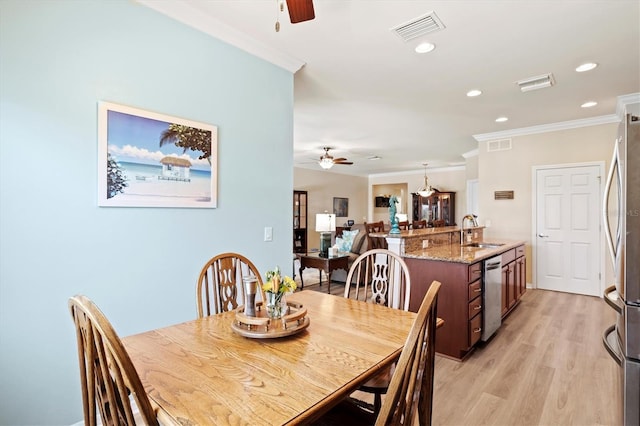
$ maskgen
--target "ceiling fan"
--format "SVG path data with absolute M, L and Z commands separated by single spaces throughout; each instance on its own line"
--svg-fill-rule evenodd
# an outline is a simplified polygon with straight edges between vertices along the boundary
M 288 10 L 290 18 L 291 23 L 293 24 L 310 20 L 314 20 L 315 16 L 313 4 L 313 0 L 286 0 Z
M 338 164 L 347 165 L 352 165 L 354 162 L 349 161 L 345 158 L 335 158 L 329 154 L 330 147 L 324 147 L 325 154 L 320 157 L 319 164 L 323 169 L 330 169 L 334 165 Z

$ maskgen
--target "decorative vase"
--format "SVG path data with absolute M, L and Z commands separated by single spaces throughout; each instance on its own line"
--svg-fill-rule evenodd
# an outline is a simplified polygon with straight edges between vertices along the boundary
M 286 314 L 287 310 L 287 306 L 285 298 L 283 293 L 279 293 L 265 292 L 266 300 L 266 308 L 267 316 L 272 319 L 279 319 Z

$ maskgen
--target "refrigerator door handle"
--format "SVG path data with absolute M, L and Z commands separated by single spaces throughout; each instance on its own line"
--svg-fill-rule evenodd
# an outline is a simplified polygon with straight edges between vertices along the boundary
M 616 141 L 610 167 L 605 185 L 603 199 L 603 218 L 605 237 L 608 246 L 612 261 L 615 263 L 617 247 L 617 243 L 614 245 L 613 237 L 611 233 L 608 211 L 608 201 L 612 184 L 616 169 L 618 166 L 618 141 Z
M 604 294 L 604 299 L 607 304 L 615 310 L 618 314 L 622 314 L 624 308 L 618 297 L 616 290 L 616 286 L 613 285 L 605 289 Z
M 616 325 L 611 325 L 613 326 L 608 327 L 603 334 L 603 344 L 605 348 L 609 354 L 619 366 L 622 366 L 623 359 L 623 355 L 621 353 L 619 345 L 617 341 L 616 332 Z

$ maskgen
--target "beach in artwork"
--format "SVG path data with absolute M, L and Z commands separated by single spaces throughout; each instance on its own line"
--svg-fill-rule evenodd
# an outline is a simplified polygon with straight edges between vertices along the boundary
M 169 198 L 173 198 L 196 203 L 211 201 L 211 173 L 207 171 L 191 170 L 190 182 L 161 180 L 157 178 L 162 174 L 162 167 L 137 163 L 119 162 L 121 168 L 125 174 L 128 185 L 121 194 L 117 194 L 114 198 L 127 203 L 132 203 L 139 201 L 147 203 L 152 202 L 163 202 Z

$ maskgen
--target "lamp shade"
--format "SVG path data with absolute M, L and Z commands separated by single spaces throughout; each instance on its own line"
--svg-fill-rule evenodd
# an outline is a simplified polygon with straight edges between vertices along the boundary
M 316 232 L 330 232 L 335 231 L 336 225 L 336 218 L 335 214 L 323 213 L 320 214 L 316 214 Z

